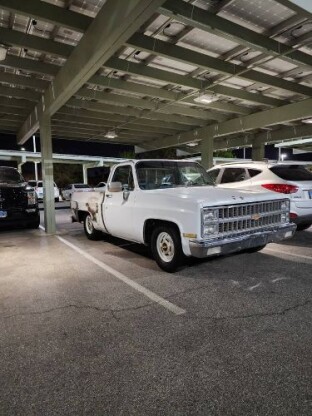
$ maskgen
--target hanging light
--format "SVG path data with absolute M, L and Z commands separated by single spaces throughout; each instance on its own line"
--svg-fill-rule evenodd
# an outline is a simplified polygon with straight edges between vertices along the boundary
M 107 138 L 113 139 L 117 137 L 117 133 L 114 131 L 108 131 L 105 135 L 106 139 Z
M 7 48 L 3 45 L 0 44 L 0 61 L 4 61 L 6 58 L 7 52 Z
M 202 103 L 203 104 L 209 104 L 213 102 L 218 101 L 218 99 L 217 95 L 213 94 L 200 94 L 198 97 L 194 98 L 194 102 Z

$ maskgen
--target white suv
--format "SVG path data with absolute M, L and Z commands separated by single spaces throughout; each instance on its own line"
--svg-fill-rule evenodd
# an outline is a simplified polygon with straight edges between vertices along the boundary
M 249 190 L 262 191 L 267 190 L 282 193 L 288 195 L 291 203 L 290 208 L 290 215 L 291 221 L 296 222 L 298 230 L 304 230 L 308 228 L 312 225 L 312 172 L 308 170 L 306 165 L 302 164 L 287 162 L 282 163 L 252 162 L 244 162 L 240 163 L 228 163 L 215 166 L 207 171 L 217 186 L 228 188 L 245 188 Z
M 29 183 L 28 184 L 35 189 L 35 190 L 38 200 L 43 200 L 44 194 L 43 182 L 42 181 L 31 180 L 27 182 Z M 59 189 L 55 183 L 54 181 L 54 196 L 55 202 L 61 201 L 60 200 L 60 194 Z

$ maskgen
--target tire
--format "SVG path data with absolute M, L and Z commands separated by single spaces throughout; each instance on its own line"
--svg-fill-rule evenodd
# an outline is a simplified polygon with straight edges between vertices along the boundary
M 58 196 L 56 199 L 55 197 L 55 202 L 59 202 L 60 200 L 60 198 Z
M 245 252 L 250 253 L 254 253 L 260 251 L 267 246 L 266 245 L 266 244 L 259 246 L 250 248 L 245 250 Z
M 298 224 L 297 227 L 297 231 L 303 231 L 309 228 L 312 224 Z
M 84 230 L 86 235 L 89 240 L 91 240 L 95 241 L 101 238 L 102 234 L 101 231 L 96 230 L 93 225 L 92 222 L 90 214 L 87 214 L 84 219 Z
M 151 251 L 154 258 L 159 267 L 163 270 L 170 273 L 175 272 L 183 263 L 184 257 L 182 249 L 180 236 L 176 228 L 172 226 L 166 224 L 156 227 L 152 233 L 151 240 Z
M 39 215 L 37 219 L 32 221 L 33 222 L 28 223 L 27 228 L 32 229 L 37 229 L 39 227 L 40 223 L 40 218 Z

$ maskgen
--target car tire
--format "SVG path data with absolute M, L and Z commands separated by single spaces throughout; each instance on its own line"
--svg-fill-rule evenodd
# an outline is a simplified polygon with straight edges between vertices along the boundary
M 183 264 L 184 256 L 181 244 L 181 239 L 177 229 L 173 226 L 167 225 L 162 225 L 155 228 L 152 233 L 150 246 L 152 254 L 156 262 L 161 269 L 167 272 L 171 273 L 176 271 Z
M 39 215 L 37 219 L 32 221 L 33 222 L 28 223 L 27 228 L 32 229 L 37 229 L 39 227 L 40 223 L 40 218 Z
M 310 224 L 298 224 L 297 227 L 297 231 L 303 231 L 309 228 L 312 224 L 308 223 Z
M 91 240 L 95 241 L 101 238 L 102 234 L 102 232 L 95 229 L 92 222 L 91 215 L 89 214 L 87 214 L 84 219 L 84 230 L 86 235 L 89 240 Z
M 59 202 L 60 200 L 60 198 L 58 196 L 56 199 L 55 197 L 55 202 Z
M 245 250 L 245 252 L 250 253 L 254 253 L 260 251 L 266 247 L 266 244 L 259 246 L 250 248 Z

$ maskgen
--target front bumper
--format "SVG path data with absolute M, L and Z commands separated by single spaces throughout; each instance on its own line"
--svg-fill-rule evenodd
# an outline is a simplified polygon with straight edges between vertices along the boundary
M 269 243 L 276 242 L 292 237 L 296 230 L 296 224 L 290 224 L 269 230 L 263 230 L 255 232 L 251 234 L 228 238 L 221 240 L 190 240 L 189 243 L 191 255 L 198 258 L 203 258 L 218 255 L 228 254 L 256 247 L 265 245 Z
M 3 228 L 25 226 L 29 225 L 35 221 L 39 218 L 39 211 L 38 207 L 31 207 L 27 208 L 28 212 L 27 213 L 26 209 L 18 211 L 13 211 L 9 210 L 8 213 L 7 217 L 3 218 L 0 218 L 0 229 Z

